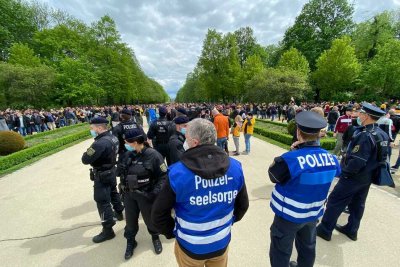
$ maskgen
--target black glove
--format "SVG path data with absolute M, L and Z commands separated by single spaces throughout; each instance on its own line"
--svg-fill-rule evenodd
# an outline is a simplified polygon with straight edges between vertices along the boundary
M 170 233 L 165 235 L 166 239 L 171 239 L 175 238 L 175 236 L 173 232 Z

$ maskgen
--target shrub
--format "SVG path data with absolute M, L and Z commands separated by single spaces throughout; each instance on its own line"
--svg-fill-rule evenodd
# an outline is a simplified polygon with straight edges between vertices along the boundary
M 19 151 L 7 156 L 0 158 L 0 171 L 3 171 L 22 163 L 29 160 L 63 146 L 73 142 L 81 139 L 85 139 L 90 136 L 88 131 L 86 129 L 74 134 L 68 135 L 58 139 L 38 145 Z
M 1 131 L 0 134 L 0 155 L 8 155 L 15 152 L 22 150 L 25 146 L 25 141 L 21 135 L 20 134 L 13 131 Z
M 292 136 L 294 136 L 296 128 L 296 124 L 294 120 L 291 120 L 287 125 L 287 129 L 289 134 Z
M 292 138 L 293 137 L 288 134 L 284 134 L 279 132 L 271 131 L 261 128 L 255 127 L 254 132 L 261 135 L 287 145 L 292 145 Z M 321 146 L 323 149 L 330 150 L 334 149 L 336 143 L 335 139 L 328 138 L 324 138 L 322 139 L 321 140 Z

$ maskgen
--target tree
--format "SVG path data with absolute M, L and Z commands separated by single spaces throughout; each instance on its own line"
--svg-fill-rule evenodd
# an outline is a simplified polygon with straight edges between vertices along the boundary
M 284 35 L 283 44 L 285 50 L 293 47 L 299 50 L 307 59 L 310 64 L 311 70 L 315 70 L 317 58 L 321 55 L 321 53 L 330 47 L 332 41 L 350 32 L 353 26 L 352 17 L 354 9 L 346 0 L 311 0 L 306 4 L 305 4 L 300 14 L 296 19 L 294 25 L 287 30 Z
M 247 91 L 245 95 L 245 100 L 255 102 L 275 102 L 286 103 L 290 102 L 291 97 L 298 99 L 304 99 L 306 95 L 310 90 L 306 77 L 302 74 L 294 70 L 269 68 L 254 76 L 247 84 Z
M 252 28 L 248 27 L 242 27 L 234 32 L 235 37 L 238 48 L 238 54 L 239 58 L 240 66 L 243 67 L 245 62 L 246 62 L 247 58 L 255 53 L 256 45 L 256 39 L 253 32 Z
M 346 36 L 339 39 L 334 40 L 331 48 L 323 53 L 317 61 L 317 69 L 313 74 L 313 78 L 318 89 L 319 89 L 320 97 L 327 100 L 332 100 L 340 93 L 342 93 L 351 89 L 361 70 L 361 66 L 355 55 L 355 50 L 351 43 L 350 37 Z
M 369 99 L 379 97 L 379 98 L 386 97 L 391 97 L 400 98 L 400 41 L 396 40 L 389 40 L 383 47 L 379 48 L 376 56 L 366 65 L 366 69 L 362 76 L 362 83 L 365 89 L 361 92 L 364 97 Z
M 14 0 L 0 0 L 0 12 L 1 16 L 0 23 L 0 60 L 5 61 L 8 56 L 8 49 L 11 47 L 12 43 L 20 42 L 23 43 L 29 43 L 34 33 L 37 29 L 34 18 L 34 13 L 32 9 L 25 2 Z
M 400 32 L 400 23 L 397 17 L 398 14 L 391 12 L 386 11 L 377 15 L 371 20 L 363 22 L 357 24 L 356 28 L 352 35 L 352 39 L 355 46 L 356 52 L 357 57 L 363 62 L 371 60 L 378 52 L 378 47 L 382 46 L 394 38 L 399 36 Z
M 278 63 L 278 68 L 286 69 L 295 70 L 307 77 L 310 71 L 309 65 L 307 60 L 296 48 L 292 48 L 283 53 Z
M 8 62 L 11 64 L 18 64 L 23 66 L 32 67 L 36 67 L 40 65 L 40 59 L 36 56 L 34 55 L 34 51 L 25 44 L 18 43 L 14 43 L 11 47 L 10 49 L 10 53 Z

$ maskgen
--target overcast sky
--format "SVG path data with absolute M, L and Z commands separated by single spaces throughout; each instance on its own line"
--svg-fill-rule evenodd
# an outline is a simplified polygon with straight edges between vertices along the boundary
M 146 74 L 159 82 L 165 89 L 171 97 L 175 97 L 177 91 L 183 84 L 187 73 L 193 70 L 201 51 L 202 43 L 208 28 L 214 28 L 222 32 L 232 32 L 241 27 L 249 26 L 253 29 L 258 42 L 263 45 L 273 44 L 280 41 L 285 31 L 293 22 L 307 0 L 231 0 L 227 1 L 215 0 L 150 0 L 144 1 L 132 0 L 41 0 L 39 1 L 46 2 L 49 6 L 63 10 L 87 23 L 97 20 L 103 15 L 108 14 L 115 20 L 123 42 L 127 43 L 133 48 L 140 63 Z M 387 9 L 398 9 L 400 5 L 400 0 L 355 0 L 355 13 L 354 17 L 357 22 L 370 18 L 375 14 Z

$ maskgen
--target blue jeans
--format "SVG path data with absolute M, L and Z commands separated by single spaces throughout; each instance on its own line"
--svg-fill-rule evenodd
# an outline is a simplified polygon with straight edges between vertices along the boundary
M 223 149 L 224 150 L 225 150 L 225 146 L 227 141 L 227 138 L 225 137 L 223 138 L 217 138 L 217 146 Z
M 327 131 L 329 131 L 333 132 L 335 127 L 335 124 L 328 124 L 328 128 Z
M 250 139 L 252 135 L 250 134 L 244 134 L 245 140 L 246 152 L 250 152 Z
M 19 130 L 19 132 L 22 136 L 26 136 L 27 134 L 26 128 L 24 127 L 19 127 L 18 132 Z

